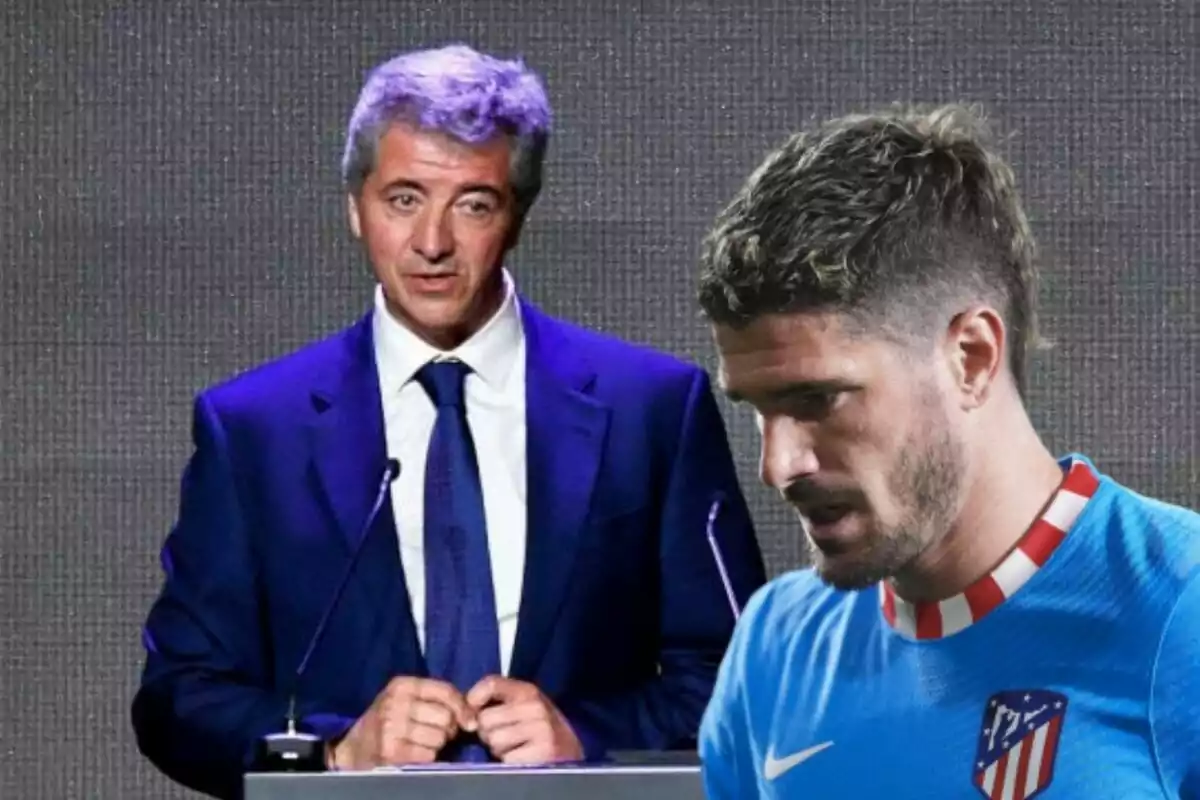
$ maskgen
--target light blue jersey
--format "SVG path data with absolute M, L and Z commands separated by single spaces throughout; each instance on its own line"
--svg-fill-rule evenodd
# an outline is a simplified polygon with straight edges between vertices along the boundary
M 809 570 L 788 573 L 765 586 L 748 604 L 727 653 L 699 736 L 705 783 L 710 800 L 864 798 L 1043 798 L 1140 800 L 1200 797 L 1200 514 L 1142 497 L 1101 475 L 1080 455 L 1062 460 L 1067 478 L 1041 517 L 998 568 L 960 595 L 938 603 L 911 606 L 881 586 L 851 593 L 828 588 Z

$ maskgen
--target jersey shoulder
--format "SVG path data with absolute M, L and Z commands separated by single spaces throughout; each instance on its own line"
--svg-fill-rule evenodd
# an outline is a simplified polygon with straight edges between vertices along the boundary
M 1069 557 L 1050 569 L 1056 579 L 1044 584 L 1053 590 L 1049 596 L 1066 609 L 1114 624 L 1127 636 L 1130 646 L 1149 647 L 1157 640 L 1146 631 L 1160 631 L 1188 582 L 1200 566 L 1200 513 L 1140 494 L 1097 470 L 1098 487 L 1076 520 L 1069 534 Z
M 1095 522 L 1104 526 L 1104 535 L 1087 537 L 1103 546 L 1094 550 L 1094 558 L 1103 561 L 1115 601 L 1122 611 L 1122 628 L 1137 632 L 1125 651 L 1127 659 L 1139 647 L 1150 648 L 1148 708 L 1152 745 L 1161 784 L 1169 797 L 1191 797 L 1200 793 L 1200 764 L 1194 743 L 1200 739 L 1200 686 L 1195 665 L 1200 662 L 1200 639 L 1194 634 L 1200 622 L 1200 514 L 1178 505 L 1147 497 L 1108 478 L 1102 478 L 1099 510 L 1104 512 Z
M 1191 544 L 1200 534 L 1200 513 L 1188 508 L 1146 496 L 1106 476 L 1100 478 L 1101 488 L 1107 488 L 1110 501 L 1110 513 L 1114 521 L 1123 528 L 1133 528 L 1152 531 L 1182 544 Z
M 1112 556 L 1119 553 L 1122 557 L 1115 560 L 1122 578 L 1138 583 L 1169 584 L 1176 595 L 1183 589 L 1183 585 L 1200 564 L 1200 514 L 1183 507 L 1145 496 L 1105 476 L 1100 479 L 1100 489 L 1094 499 L 1097 513 L 1081 515 L 1081 527 L 1099 527 L 1088 539 L 1098 545 L 1096 555 L 1112 563 Z

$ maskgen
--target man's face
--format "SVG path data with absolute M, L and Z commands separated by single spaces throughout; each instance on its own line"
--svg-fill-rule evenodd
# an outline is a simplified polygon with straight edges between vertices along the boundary
M 399 123 L 391 126 L 378 142 L 376 162 L 358 195 L 349 198 L 350 228 L 362 242 L 392 312 L 429 342 L 448 349 L 458 344 L 485 323 L 502 298 L 501 262 L 513 242 L 516 226 L 515 199 L 509 182 L 510 144 L 504 137 L 479 145 L 467 145 L 445 135 Z
M 852 333 L 845 318 L 835 314 L 800 313 L 763 316 L 741 330 L 719 324 L 713 329 L 720 358 L 720 382 L 733 399 L 747 402 L 754 408 L 761 433 L 760 477 L 797 509 L 803 519 L 814 568 L 827 583 L 842 589 L 864 588 L 898 573 L 947 532 L 960 506 L 966 456 L 962 440 L 950 424 L 948 384 L 939 369 L 933 344 L 925 354 L 883 338 Z

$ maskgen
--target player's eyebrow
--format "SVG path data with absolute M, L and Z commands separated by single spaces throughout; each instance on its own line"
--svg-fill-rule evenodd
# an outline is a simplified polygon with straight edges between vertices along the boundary
M 838 379 L 822 379 L 820 380 L 808 380 L 792 382 L 763 391 L 741 391 L 722 385 L 722 392 L 731 402 L 738 403 L 750 402 L 754 400 L 770 402 L 779 402 L 800 397 L 828 394 L 858 390 L 862 387 L 858 384 Z

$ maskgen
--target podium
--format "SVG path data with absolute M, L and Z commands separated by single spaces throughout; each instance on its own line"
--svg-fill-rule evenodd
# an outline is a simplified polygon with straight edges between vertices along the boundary
M 468 767 L 457 765 L 395 768 L 365 772 L 308 773 L 250 773 L 245 778 L 245 800 L 500 800 L 705 800 L 699 765 L 614 765 L 588 766 L 510 767 L 491 765 Z

